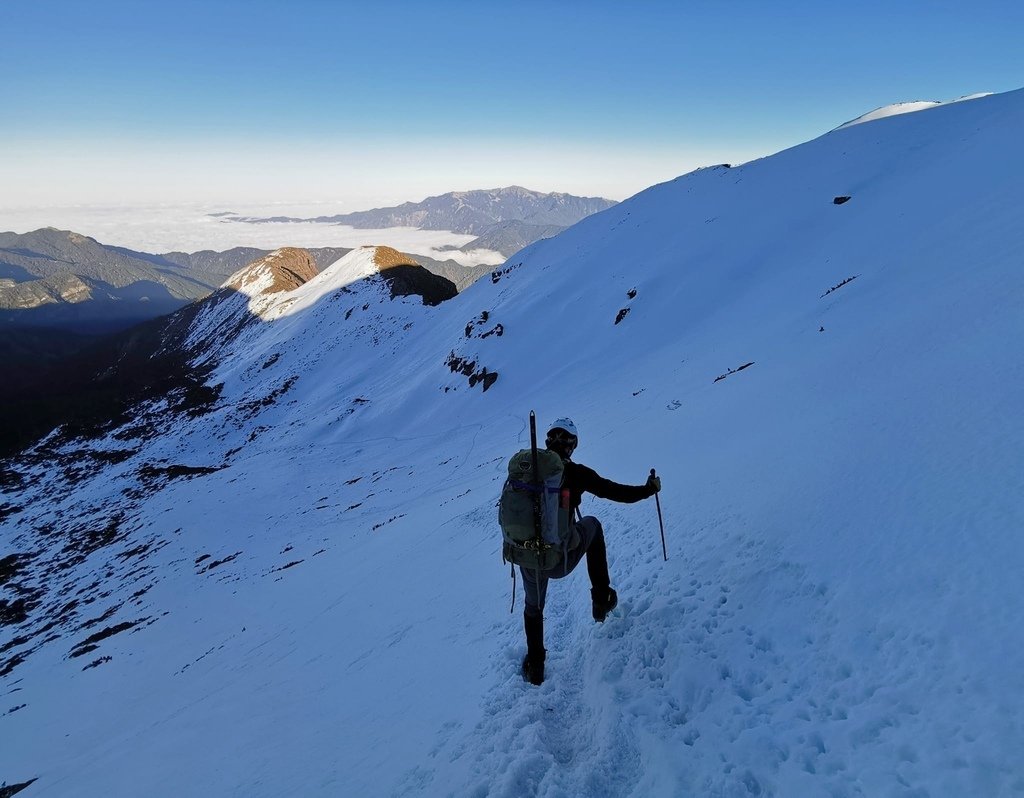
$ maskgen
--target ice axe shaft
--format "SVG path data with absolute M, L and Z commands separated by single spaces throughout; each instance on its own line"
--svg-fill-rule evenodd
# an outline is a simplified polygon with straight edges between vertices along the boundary
M 664 527 L 662 514 L 658 492 L 653 495 L 655 496 L 659 522 L 664 561 L 667 561 L 667 550 Z M 650 472 L 652 477 L 656 476 L 655 470 L 653 467 Z

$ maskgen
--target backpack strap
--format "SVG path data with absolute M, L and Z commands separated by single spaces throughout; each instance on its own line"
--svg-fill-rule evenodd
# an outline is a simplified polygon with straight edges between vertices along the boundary
M 511 486 L 516 489 L 536 493 L 558 493 L 561 488 L 542 485 L 533 485 L 529 483 L 525 483 L 515 480 L 509 479 L 508 481 Z
M 516 589 L 516 584 L 515 567 L 514 563 L 510 564 L 511 575 L 513 583 L 512 594 L 512 604 L 510 608 L 510 615 L 514 612 L 515 607 Z

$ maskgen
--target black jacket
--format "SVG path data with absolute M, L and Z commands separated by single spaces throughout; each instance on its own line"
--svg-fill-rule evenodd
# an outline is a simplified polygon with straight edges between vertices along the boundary
M 632 503 L 651 497 L 655 492 L 647 485 L 633 486 L 617 483 L 602 477 L 591 468 L 575 463 L 570 460 L 563 460 L 564 465 L 563 486 L 570 490 L 570 509 L 574 511 L 580 505 L 583 493 L 588 492 L 598 497 L 622 503 Z

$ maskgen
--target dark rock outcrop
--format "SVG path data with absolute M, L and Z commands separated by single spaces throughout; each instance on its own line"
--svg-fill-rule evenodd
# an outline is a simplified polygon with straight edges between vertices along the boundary
M 421 297 L 425 305 L 436 305 L 455 296 L 458 290 L 452 281 L 434 274 L 419 265 L 414 259 L 390 247 L 377 246 L 374 256 L 374 261 L 389 288 L 391 297 L 416 295 Z

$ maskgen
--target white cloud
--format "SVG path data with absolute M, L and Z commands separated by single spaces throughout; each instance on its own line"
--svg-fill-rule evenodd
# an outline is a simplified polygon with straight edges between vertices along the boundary
M 140 206 L 74 206 L 5 210 L 0 215 L 0 229 L 21 233 L 48 226 L 71 230 L 93 237 L 102 243 L 155 253 L 174 251 L 223 250 L 238 246 L 272 249 L 284 246 L 318 247 L 323 246 L 350 247 L 384 244 L 406 252 L 442 259 L 456 256 L 467 264 L 503 262 L 502 257 L 484 250 L 471 254 L 443 252 L 439 248 L 449 245 L 460 246 L 473 240 L 474 236 L 409 228 L 393 228 L 382 230 L 362 229 L 330 224 L 302 222 L 251 224 L 229 221 L 209 214 L 224 211 L 233 211 L 255 216 L 286 215 L 307 216 L 324 215 L 336 212 L 330 205 L 238 205 L 230 207 L 197 204 L 185 205 L 168 205 Z

